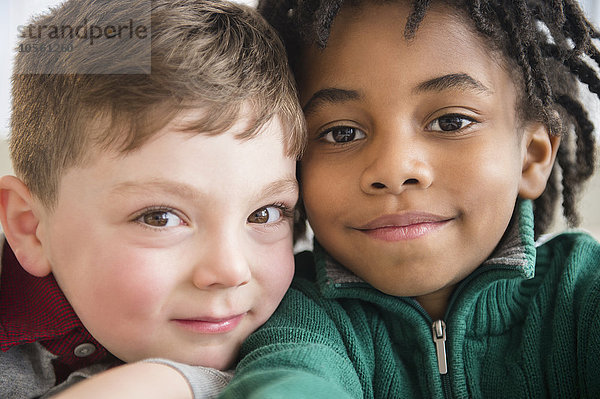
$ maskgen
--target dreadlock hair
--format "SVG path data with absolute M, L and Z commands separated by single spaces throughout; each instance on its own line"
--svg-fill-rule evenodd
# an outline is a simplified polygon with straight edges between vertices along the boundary
M 595 163 L 595 145 L 594 126 L 590 121 L 585 107 L 578 99 L 579 95 L 577 81 L 586 85 L 590 92 L 600 98 L 600 52 L 593 42 L 600 37 L 598 30 L 587 20 L 576 0 L 435 0 L 456 10 L 481 33 L 493 50 L 498 50 L 503 54 L 517 86 L 522 86 L 519 110 L 521 121 L 538 121 L 544 123 L 553 135 L 563 135 L 555 163 L 545 191 L 534 203 L 536 237 L 547 230 L 551 223 L 558 199 L 562 195 L 563 214 L 569 226 L 577 226 L 580 220 L 576 210 L 576 199 L 583 183 L 593 174 Z M 303 46 L 316 45 L 322 48 L 326 47 L 332 25 L 337 14 L 343 5 L 355 6 L 368 0 L 259 0 L 258 10 L 278 31 L 283 38 L 293 71 L 299 66 L 300 51 Z M 408 40 L 414 37 L 432 1 L 428 0 L 411 0 L 411 12 L 405 22 L 404 38 Z M 369 0 L 375 2 L 392 2 L 395 0 Z

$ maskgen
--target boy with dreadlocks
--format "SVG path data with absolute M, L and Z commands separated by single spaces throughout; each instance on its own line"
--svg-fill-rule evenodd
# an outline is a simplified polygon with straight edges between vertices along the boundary
M 297 256 L 297 267 L 301 271 L 274 316 L 245 342 L 234 380 L 225 391 L 224 397 L 352 397 L 359 398 L 478 397 L 600 397 L 600 244 L 584 233 L 570 231 L 538 244 L 533 240 L 547 229 L 559 194 L 568 223 L 576 225 L 575 196 L 594 169 L 594 135 L 584 107 L 577 99 L 577 78 L 596 94 L 600 93 L 599 73 L 587 64 L 600 62 L 600 54 L 593 42 L 599 35 L 574 1 L 501 0 L 481 1 L 320 1 L 262 0 L 258 8 L 282 34 L 291 58 L 308 126 L 309 144 L 299 170 L 304 207 L 315 234 L 314 256 Z

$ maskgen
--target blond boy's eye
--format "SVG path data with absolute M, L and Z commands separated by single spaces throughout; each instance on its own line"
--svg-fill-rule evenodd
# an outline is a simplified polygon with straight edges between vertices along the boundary
M 250 223 L 265 224 L 274 223 L 280 220 L 282 216 L 282 212 L 279 208 L 272 206 L 268 206 L 259 209 L 253 212 L 246 220 Z
M 138 221 L 146 225 L 154 227 L 173 227 L 178 226 L 182 224 L 182 220 L 176 215 L 171 212 L 165 211 L 150 211 L 139 217 Z

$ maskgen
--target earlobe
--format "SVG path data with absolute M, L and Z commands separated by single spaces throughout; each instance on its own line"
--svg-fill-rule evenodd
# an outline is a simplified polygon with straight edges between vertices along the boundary
M 51 269 L 37 234 L 39 219 L 34 210 L 34 200 L 26 185 L 19 179 L 13 176 L 5 176 L 0 179 L 0 219 L 6 239 L 22 267 L 29 273 L 38 277 L 43 277 L 49 274 Z
M 528 126 L 525 131 L 523 137 L 525 148 L 519 192 L 520 198 L 533 199 L 538 198 L 544 191 L 555 161 L 556 156 L 560 142 L 560 137 L 551 135 L 547 127 L 539 122 Z

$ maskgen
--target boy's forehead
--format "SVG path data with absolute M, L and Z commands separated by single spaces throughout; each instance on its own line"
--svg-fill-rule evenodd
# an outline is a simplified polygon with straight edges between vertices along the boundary
M 212 104 L 208 105 L 183 108 L 166 124 L 160 133 L 165 132 L 183 132 L 210 136 L 222 134 L 231 134 L 241 139 L 248 138 L 265 134 L 271 134 L 275 131 L 284 135 L 281 118 L 277 114 L 273 114 L 268 118 L 258 112 L 252 104 L 247 101 L 240 104 L 229 104 L 224 112 L 221 106 Z M 273 130 L 273 126 L 278 127 Z
M 380 62 L 384 58 L 388 64 L 388 68 L 397 68 L 396 81 L 410 83 L 411 76 L 419 77 L 413 82 L 415 91 L 436 86 L 451 86 L 471 89 L 483 92 L 494 92 L 493 76 L 486 76 L 485 70 L 492 67 L 502 67 L 495 55 L 491 53 L 482 37 L 462 22 L 462 18 L 444 13 L 442 8 L 434 8 L 429 10 L 415 37 L 407 40 L 402 34 L 403 30 L 397 23 L 398 19 L 405 18 L 411 10 L 398 7 L 400 3 L 383 3 L 360 11 L 358 16 L 352 14 L 353 8 L 348 7 L 340 12 L 332 29 L 328 45 L 323 49 L 318 49 L 312 46 L 303 48 L 302 66 L 298 70 L 302 103 L 303 107 L 307 102 L 306 93 L 338 84 L 342 86 L 349 76 L 355 81 L 372 82 L 371 74 L 362 74 L 362 70 L 368 71 L 371 67 L 369 62 Z M 477 76 L 469 72 L 479 67 L 484 72 Z M 452 76 L 452 79 L 436 79 L 445 76 Z M 340 68 L 344 68 L 345 74 L 340 73 Z M 345 23 L 350 19 L 354 23 Z
M 143 144 L 134 150 L 127 152 L 112 150 L 99 150 L 92 154 L 89 162 L 67 170 L 61 180 L 61 196 L 77 196 L 79 192 L 87 191 L 116 198 L 131 195 L 141 197 L 150 193 L 182 197 L 198 202 L 218 197 L 217 192 L 248 200 L 272 194 L 274 188 L 297 195 L 297 184 L 295 178 L 295 160 L 286 155 L 277 117 L 266 124 L 256 136 L 246 139 L 237 138 L 245 125 L 241 120 L 230 129 L 220 134 L 210 135 L 182 130 L 190 116 L 187 111 L 174 119 Z
M 120 156 L 136 150 L 162 135 L 184 133 L 191 137 L 197 135 L 212 136 L 223 135 L 232 135 L 240 140 L 247 140 L 267 134 L 272 135 L 276 133 L 283 139 L 286 131 L 277 113 L 265 122 L 249 103 L 244 103 L 224 109 L 210 105 L 198 104 L 173 108 L 171 104 L 160 104 L 146 110 L 145 115 L 120 115 L 118 119 L 106 112 L 95 110 L 87 115 L 83 127 L 85 131 L 85 136 L 90 138 L 87 161 L 94 157 L 100 156 L 106 153 Z

